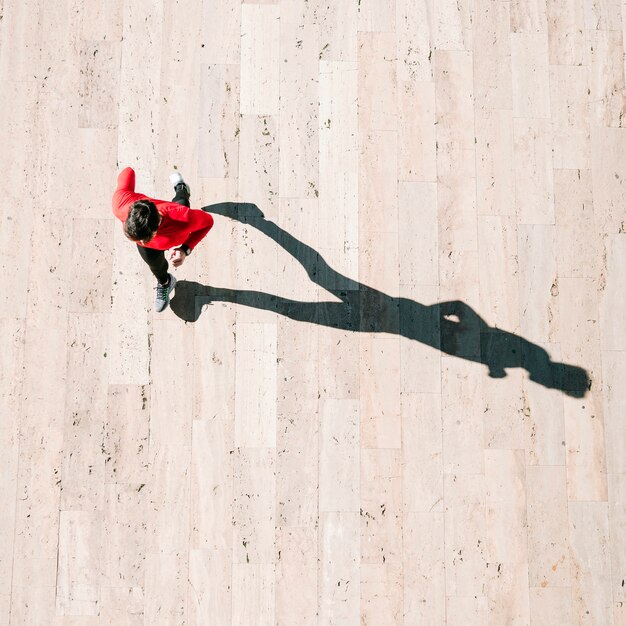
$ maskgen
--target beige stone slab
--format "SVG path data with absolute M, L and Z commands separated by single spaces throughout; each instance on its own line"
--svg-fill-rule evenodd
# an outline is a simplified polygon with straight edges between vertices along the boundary
M 513 122 L 511 110 L 476 109 L 476 182 L 477 190 L 476 203 L 478 215 L 499 216 L 511 216 L 515 214 L 515 205 L 514 170 L 512 166 L 513 150 Z
M 624 49 L 621 31 L 605 30 L 589 30 L 588 35 L 588 48 L 586 62 L 589 68 L 589 96 L 591 119 L 595 125 L 617 128 L 622 128 L 622 118 L 625 104 L 624 88 L 625 82 L 623 61 Z
M 462 597 L 456 596 L 448 596 L 446 600 L 446 612 L 447 624 L 451 626 L 478 626 L 487 623 L 488 619 L 488 599 L 484 596 L 466 596 Z
M 147 387 L 139 386 L 111 385 L 108 390 L 108 399 L 102 444 L 105 466 L 105 483 L 146 483 L 148 475 L 149 457 L 150 392 Z
M 163 445 L 151 446 L 151 457 L 150 476 L 146 488 L 151 510 L 147 525 L 147 552 L 156 557 L 151 566 L 157 567 L 159 555 L 171 556 L 178 553 L 186 554 L 190 536 L 190 512 L 189 508 L 190 484 L 191 446 Z M 173 576 L 174 572 L 170 569 L 168 576 Z M 165 580 L 160 580 L 158 584 L 165 584 Z M 154 571 L 151 575 L 157 575 Z
M 515 173 L 515 203 L 517 219 L 519 224 L 554 224 L 555 220 L 554 211 L 554 190 L 552 148 L 552 129 L 549 121 L 545 119 L 514 119 L 514 159 L 516 164 Z
M 361 622 L 367 624 L 382 623 L 392 625 L 399 625 L 404 623 L 403 616 L 403 591 L 402 568 L 401 564 L 393 563 L 376 564 L 372 563 L 361 563 Z
M 518 331 L 520 326 L 518 285 L 516 279 L 519 271 L 517 248 L 518 244 L 517 227 L 513 216 L 480 216 L 478 220 L 480 293 L 480 314 L 490 326 L 514 332 Z
M 532 588 L 529 590 L 530 594 L 530 604 L 531 624 L 539 626 L 550 626 L 556 621 L 564 623 L 572 623 L 572 593 L 570 587 L 548 587 L 546 588 Z
M 626 363 L 626 354 L 622 351 L 604 351 L 602 355 L 603 389 L 603 399 L 606 460 L 608 474 L 626 474 L 626 460 L 623 453 L 623 444 L 626 439 L 623 416 L 626 408 L 624 388 L 621 382 L 625 373 Z
M 110 306 L 110 292 L 112 265 L 109 249 L 110 243 L 113 237 L 113 221 L 109 219 L 93 220 L 95 219 L 72 219 L 72 262 L 75 267 L 81 267 L 81 272 L 73 278 L 69 295 L 69 308 L 71 313 L 108 313 Z
M 615 235 L 624 231 L 624 221 L 623 208 L 625 193 L 623 181 L 626 176 L 626 169 L 621 162 L 620 158 L 626 146 L 626 130 L 620 129 L 596 128 L 592 126 L 592 185 L 595 217 L 597 232 Z
M 287 626 L 296 623 L 305 625 L 318 623 L 317 617 L 318 597 L 318 531 L 314 528 L 282 528 L 277 532 L 276 545 L 278 552 L 275 583 L 276 623 Z M 298 585 L 293 585 L 296 580 Z
M 216 553 L 225 554 L 232 549 L 233 526 L 231 522 L 233 511 L 233 472 L 234 468 L 233 453 L 233 425 L 231 421 L 215 419 L 216 420 L 194 420 L 192 437 L 191 478 L 191 500 L 190 504 L 191 526 L 191 544 L 194 549 Z
M 386 33 L 395 31 L 396 19 L 396 0 L 384 0 L 381 2 L 376 2 L 372 0 L 362 0 L 358 7 L 358 17 L 357 26 L 359 32 L 381 32 Z
M 586 51 L 586 37 L 584 23 L 584 3 L 579 1 L 571 3 L 566 0 L 548 0 L 546 4 L 548 27 L 549 58 L 551 65 L 563 65 L 578 66 L 584 63 Z
M 360 440 L 362 448 L 392 448 L 399 449 L 401 445 L 400 369 L 400 341 L 398 337 L 385 337 L 368 333 L 361 335 L 359 360 L 361 365 L 360 386 L 360 409 L 361 431 Z
M 545 33 L 547 29 L 546 5 L 538 0 L 533 0 L 530 2 L 524 2 L 521 0 L 513 0 L 511 8 L 511 31 L 513 34 L 522 33 Z
M 179 320 L 168 320 L 160 318 L 154 322 L 151 346 L 150 372 L 152 381 L 150 415 L 150 446 L 190 446 L 193 398 L 193 379 L 191 370 L 193 347 L 193 328 L 181 325 Z M 172 393 L 172 383 L 176 386 L 177 394 Z
M 368 33 L 360 32 L 359 37 L 359 71 L 358 90 L 359 112 L 359 132 L 378 131 L 393 131 L 398 129 L 398 109 L 396 65 L 394 61 L 396 57 L 396 38 L 391 32 L 381 32 Z
M 193 352 L 194 356 L 193 374 L 194 404 L 193 413 L 194 419 L 205 420 L 213 419 L 226 420 L 234 420 L 235 412 L 235 383 L 236 361 L 235 356 L 236 334 L 236 319 L 233 304 L 215 303 L 207 307 L 196 324 Z M 202 299 L 196 305 L 201 306 Z
M 109 626 L 115 626 L 115 624 L 123 624 L 126 626 L 139 626 L 143 623 L 144 611 L 143 613 L 144 593 L 143 588 L 139 587 L 101 587 L 100 592 L 100 612 L 99 623 Z
M 241 8 L 241 73 L 240 112 L 244 115 L 276 115 L 279 111 L 279 75 L 280 9 L 278 5 L 263 5 L 243 4 Z
M 569 502 L 571 563 L 572 571 L 573 618 L 581 624 L 603 623 L 612 624 L 613 609 L 612 604 L 609 541 L 608 503 L 604 502 Z
M 526 563 L 499 564 L 497 565 L 489 563 L 487 570 L 487 593 L 489 600 L 489 622 L 496 624 L 500 623 L 515 624 L 530 624 L 528 577 L 528 567 Z
M 236 323 L 236 356 L 235 391 L 237 400 L 235 404 L 235 445 L 239 447 L 272 447 L 276 445 L 276 348 L 277 330 L 275 324 Z
M 100 553 L 102 525 L 102 515 L 98 512 L 72 511 L 60 511 L 59 526 L 59 549 L 57 573 L 57 595 L 56 599 L 57 615 L 98 615 L 99 611 Z
M 602 243 L 595 224 L 591 170 L 554 170 L 554 177 L 556 232 L 557 241 L 556 250 L 558 272 L 560 277 L 568 277 L 593 278 L 597 276 Z
M 436 164 L 435 88 L 434 82 L 414 82 L 407 80 L 398 83 L 398 121 L 399 137 L 398 177 L 400 181 L 422 182 L 426 181 L 435 182 L 437 177 Z
M 188 616 L 189 614 L 189 623 L 197 624 L 208 623 L 230 623 L 232 614 L 232 557 L 230 551 L 215 551 L 199 549 L 191 549 L 189 557 Z
M 546 32 L 540 34 L 528 33 L 512 33 L 511 38 L 512 97 L 513 105 L 513 117 L 518 118 L 550 118 L 550 106 L 548 44 Z
M 487 533 L 486 516 L 486 482 L 483 474 L 446 474 L 444 480 L 444 491 L 446 500 L 445 515 L 445 538 L 444 542 L 446 593 L 449 596 L 473 597 L 478 600 L 486 595 L 486 580 L 487 565 L 486 542 Z
M 319 381 L 320 397 L 326 399 L 359 399 L 359 369 L 357 365 L 360 346 L 360 338 L 358 334 L 350 331 L 329 330 L 325 329 L 319 336 Z M 334 351 L 336 346 L 342 346 L 338 352 Z
M 123 0 L 114 0 L 105 4 L 89 7 L 89 11 L 80 11 L 80 27 L 79 34 L 82 39 L 95 41 L 106 40 L 118 40 L 121 38 L 123 29 Z
M 0 378 L 2 382 L 0 394 L 0 448 L 3 452 L 0 462 L 0 491 L 4 496 L 4 514 L 0 520 L 0 588 L 2 595 L 6 594 L 6 622 L 8 622 L 13 564 L 14 538 L 16 519 L 16 500 L 19 460 L 19 419 L 22 403 L 22 380 L 21 371 L 24 366 L 24 331 L 23 322 L 17 321 L 3 320 L 0 324 L 0 342 L 3 348 L 0 358 Z M 0 600 L 0 616 L 4 619 L 4 600 Z
M 484 442 L 485 448 L 493 450 L 502 449 L 522 449 L 526 447 L 528 439 L 529 423 L 524 396 L 523 388 L 525 373 L 521 367 L 505 369 L 505 379 L 495 378 L 488 375 L 482 379 L 481 388 L 484 406 L 483 422 Z M 483 359 L 490 357 L 490 337 L 488 333 L 482 340 Z M 521 348 L 520 342 L 512 342 L 511 348 L 518 355 Z
M 443 464 L 444 474 L 476 475 L 483 473 L 484 463 L 483 455 L 484 435 L 483 421 L 484 405 L 481 394 L 481 380 L 484 374 L 474 363 L 452 357 L 443 357 L 442 362 L 442 413 L 443 435 Z
M 253 623 L 263 626 L 269 626 L 275 624 L 276 614 L 276 601 L 275 596 L 276 588 L 275 577 L 275 565 L 259 564 L 234 564 L 232 582 L 232 626 L 244 626 Z
M 566 471 L 564 467 L 556 466 L 535 466 L 527 467 L 526 474 L 528 517 L 528 544 L 529 584 L 531 588 L 541 589 L 552 588 L 566 588 L 570 586 L 571 576 L 571 565 L 569 547 L 569 539 Z M 533 600 L 531 592 L 531 614 Z
M 381 565 L 388 564 L 398 566 L 402 560 L 401 530 L 402 526 L 402 507 L 401 452 L 393 449 L 361 449 L 361 565 L 366 564 Z
M 239 96 L 240 75 L 238 65 L 207 65 L 201 65 L 200 84 L 200 103 L 198 137 L 198 175 L 207 178 L 237 178 L 239 161 L 239 145 L 238 138 L 240 133 Z
M 361 300 L 361 325 L 363 330 L 374 329 L 381 325 L 392 330 L 397 327 L 397 319 L 398 313 L 392 306 L 388 306 L 384 296 L 395 296 L 398 290 L 399 258 L 399 237 L 397 232 L 372 232 L 362 225 L 359 241 L 359 280 L 366 285 L 376 290 L 380 290 L 384 295 L 380 296 L 375 292 L 362 291 Z M 375 311 L 376 302 L 379 298 L 383 299 L 383 310 L 379 313 Z M 397 207 L 394 202 L 393 208 L 388 211 L 395 213 L 397 222 Z
M 276 451 L 271 448 L 236 449 L 234 462 L 233 511 L 233 558 L 235 564 L 271 564 L 275 562 L 274 546 L 276 518 L 276 488 L 275 481 Z
M 319 621 L 326 624 L 357 626 L 360 622 L 360 600 L 361 596 L 360 585 L 360 517 L 358 512 L 325 512 L 320 515 L 320 538 L 318 584 L 319 590 Z
M 318 216 L 319 251 L 339 273 L 354 276 L 358 276 L 358 184 L 359 156 L 358 143 L 359 137 L 357 111 L 354 103 L 358 97 L 358 67 L 356 63 L 322 61 L 319 65 L 319 200 Z M 337 284 L 331 278 L 328 286 Z M 327 251 L 333 250 L 329 257 Z
M 602 399 L 602 390 L 593 388 L 584 399 L 564 398 L 564 416 L 566 440 L 566 455 L 568 479 L 568 500 L 573 501 L 607 501 L 606 463 Z
M 469 2 L 458 3 L 447 0 L 446 1 L 434 3 L 433 20 L 433 48 L 437 50 L 472 50 L 473 39 L 470 35 L 473 16 L 473 3 Z
M 409 0 L 396 0 L 396 17 L 395 30 L 397 34 L 398 48 L 398 58 L 397 69 L 399 81 L 414 82 L 428 82 L 432 80 L 433 73 L 432 66 L 432 58 L 433 18 L 434 8 L 433 3 L 427 2 L 422 3 Z
M 477 245 L 476 218 L 476 179 L 473 98 L 473 84 L 471 80 L 472 57 L 470 53 L 457 51 L 438 51 L 434 53 L 435 69 L 437 124 L 437 150 L 438 200 L 440 219 L 439 248 L 447 253 L 451 250 L 475 250 Z
M 511 2 L 492 2 L 488 0 L 481 0 L 474 4 L 473 22 L 474 90 L 477 113 L 485 108 L 492 109 L 512 109 L 512 102 L 511 40 L 510 36 L 511 22 Z
M 595 30 L 610 31 L 620 30 L 622 26 L 622 2 L 618 0 L 591 0 L 590 2 L 586 2 L 584 7 L 585 11 L 585 25 L 587 29 L 591 31 Z
M 426 623 L 444 623 L 446 611 L 444 555 L 444 525 L 443 512 L 407 512 L 405 499 L 405 511 L 403 521 L 403 573 L 404 587 L 403 591 L 404 623 L 408 625 L 416 625 Z
M 103 499 L 103 486 L 105 478 L 105 458 L 102 452 L 102 437 L 107 407 L 107 387 L 106 382 L 107 364 L 105 355 L 108 349 L 106 323 L 102 315 L 78 315 L 70 317 L 68 327 L 67 369 L 65 383 L 67 387 L 64 424 L 65 433 L 61 504 L 62 510 L 93 510 L 101 508 Z
M 359 230 L 375 233 L 392 232 L 397 233 L 398 225 L 398 189 L 397 174 L 398 162 L 397 158 L 398 134 L 394 131 L 377 131 L 367 132 L 361 131 L 360 135 L 358 192 L 359 204 Z
M 600 334 L 601 346 L 603 350 L 626 350 L 626 336 L 624 314 L 625 286 L 626 278 L 622 270 L 626 256 L 626 238 L 623 233 L 619 235 L 609 235 L 605 240 L 605 256 L 603 260 L 604 267 L 602 271 L 606 282 L 601 279 L 600 308 L 600 324 L 602 329 Z
M 13 587 L 11 598 L 11 621 L 18 624 L 39 623 L 47 623 L 55 613 L 55 604 L 56 588 L 52 586 L 41 587 L 25 586 Z
M 186 623 L 188 612 L 188 599 L 187 595 L 189 564 L 188 554 L 186 550 L 182 552 L 169 552 L 149 553 L 146 558 L 144 617 L 145 622 L 152 623 L 163 621 L 167 623 Z
M 405 514 L 416 512 L 424 514 L 443 511 L 442 436 L 441 405 L 441 395 L 436 393 L 426 393 L 414 394 L 402 393 L 402 456 L 403 502 Z M 417 609 L 412 602 L 413 611 Z
M 113 275 L 111 293 L 111 322 L 109 335 L 111 351 L 109 359 L 109 384 L 122 384 L 145 385 L 150 383 L 149 369 L 148 312 L 143 290 L 143 270 L 139 263 L 143 263 L 135 246 L 128 241 L 123 234 L 122 229 L 118 227 L 114 231 L 113 264 Z
M 97 41 L 81 39 L 80 43 L 79 56 L 81 69 L 80 74 L 78 124 L 79 128 L 115 128 L 117 124 L 117 111 L 114 98 L 118 87 L 121 47 L 119 41 L 109 41 L 103 40 Z
M 318 482 L 320 457 L 318 443 L 320 426 L 317 400 L 309 403 L 303 395 L 302 405 L 296 409 L 296 403 L 291 404 L 291 409 L 287 411 L 285 406 L 280 409 L 277 421 L 277 463 L 276 468 L 277 516 L 281 526 L 311 528 L 316 526 L 318 517 Z M 298 380 L 293 380 L 294 387 L 299 388 Z
M 435 183 L 403 182 L 398 185 L 398 219 L 399 229 L 398 236 L 399 258 L 399 277 L 401 285 L 437 285 L 439 281 L 437 203 L 437 187 Z
M 253 116 L 243 115 L 240 120 L 239 151 L 239 197 L 244 202 L 256 203 L 268 219 L 273 219 L 278 212 L 278 203 L 277 199 L 279 179 L 278 162 L 278 129 L 279 125 L 277 117 L 267 116 Z
M 518 230 L 518 248 L 520 303 L 520 328 L 522 336 L 528 341 L 537 342 L 547 342 L 553 339 L 559 320 L 557 270 L 554 251 L 555 243 L 555 226 L 537 224 L 539 225 L 519 225 Z
M 229 0 L 215 5 L 202 3 L 202 12 L 201 57 L 201 62 L 212 64 L 230 64 L 234 65 L 240 63 L 241 57 L 241 27 L 242 3 L 237 0 Z
M 360 504 L 360 433 L 359 404 L 357 400 L 338 400 L 328 399 L 320 402 L 319 475 L 319 512 L 358 512 Z
M 146 526 L 150 510 L 148 489 L 144 483 L 138 484 L 106 484 L 105 489 L 104 520 L 102 533 L 101 576 L 101 589 L 106 597 L 104 590 L 118 588 L 128 590 L 134 590 L 127 599 L 124 604 L 129 610 L 138 603 L 143 607 L 143 593 L 137 598 L 138 590 L 144 587 L 145 564 L 147 543 L 147 531 Z
M 610 552 L 612 583 L 612 595 L 614 618 L 615 624 L 619 624 L 624 615 L 624 604 L 626 600 L 626 593 L 622 583 L 626 557 L 626 475 L 622 473 L 608 473 L 609 497 L 609 514 Z
M 405 299 L 401 299 L 400 326 L 401 333 L 400 346 L 400 364 L 401 386 L 402 393 L 441 393 L 441 353 L 438 347 L 440 343 L 440 329 L 439 320 L 434 309 L 424 308 L 439 302 L 439 287 L 420 287 L 410 288 L 401 287 L 401 295 Z M 425 344 L 409 338 L 413 334 L 423 333 Z
M 561 393 L 530 381 L 526 377 L 523 382 L 523 406 L 522 410 L 527 430 L 526 448 L 527 452 L 527 462 L 528 466 L 545 465 L 557 465 L 562 466 L 566 464 L 566 442 L 563 399 Z M 541 344 L 542 348 L 546 350 L 553 362 L 560 362 L 560 346 L 556 344 Z
M 163 43 L 162 34 L 163 10 L 162 5 L 155 6 L 153 11 L 146 12 L 142 0 L 132 0 L 124 3 L 122 52 L 119 85 L 118 162 L 122 168 L 129 165 L 136 169 L 138 186 L 147 195 L 152 194 L 152 189 L 146 187 L 146 183 L 153 182 L 152 176 L 156 163 L 156 148 L 152 138 L 158 120 L 160 79 L 161 51 Z
M 352 3 L 331 3 L 315 2 L 311 12 L 311 3 L 305 2 L 304 14 L 310 15 L 311 22 L 319 26 L 319 58 L 321 62 L 330 61 L 355 62 L 358 54 L 358 27 L 359 5 Z M 289 2 L 281 7 L 281 15 L 289 14 L 289 10 L 298 4 Z M 300 23 L 308 23 L 308 18 L 304 18 Z
M 553 150 L 553 164 L 555 168 L 572 169 L 589 169 L 591 161 L 590 125 L 588 95 L 588 75 L 587 68 L 583 66 L 550 66 L 550 102 L 554 145 Z
M 479 261 L 477 251 L 471 250 L 445 253 L 440 247 L 439 264 L 440 288 L 440 298 L 441 302 L 461 300 L 465 304 L 478 312 L 480 303 L 479 296 L 480 287 L 479 274 Z M 477 354 L 478 346 L 478 334 L 474 326 L 470 326 L 467 341 L 467 346 L 460 347 L 458 353 L 468 353 Z
M 2 594 L 0 597 L 0 619 L 2 619 L 4 623 L 9 623 L 11 608 L 11 594 Z
M 280 34 L 280 50 L 281 66 L 280 70 L 279 165 L 279 188 L 281 197 L 295 197 L 300 198 L 315 197 L 319 195 L 319 182 L 317 173 L 319 169 L 319 127 L 320 127 L 318 90 L 319 72 L 319 27 L 281 21 Z

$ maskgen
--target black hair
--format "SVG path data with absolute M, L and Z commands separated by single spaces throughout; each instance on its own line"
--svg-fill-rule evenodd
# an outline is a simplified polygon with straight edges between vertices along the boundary
M 128 216 L 124 224 L 124 232 L 127 237 L 134 241 L 139 241 L 148 240 L 152 238 L 157 230 L 160 222 L 160 216 L 154 203 L 146 199 L 135 201 L 131 206 Z

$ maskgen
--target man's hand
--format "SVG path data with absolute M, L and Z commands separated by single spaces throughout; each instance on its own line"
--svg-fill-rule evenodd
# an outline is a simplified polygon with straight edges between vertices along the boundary
M 179 248 L 175 248 L 177 249 L 172 250 L 170 254 L 170 260 L 173 266 L 176 268 L 180 267 L 186 259 L 186 255 L 184 251 Z

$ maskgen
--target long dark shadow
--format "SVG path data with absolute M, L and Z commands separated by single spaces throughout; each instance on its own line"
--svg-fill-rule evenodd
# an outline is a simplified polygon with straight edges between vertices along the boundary
M 590 387 L 589 375 L 583 368 L 553 361 L 545 350 L 517 335 L 490 326 L 470 307 L 459 299 L 426 306 L 410 299 L 393 297 L 342 275 L 331 268 L 317 252 L 266 218 L 255 204 L 226 202 L 202 208 L 207 211 L 247 223 L 275 241 L 303 266 L 311 280 L 336 297 L 336 302 L 301 302 L 262 292 L 206 286 L 191 281 L 179 280 L 170 306 L 176 315 L 187 322 L 196 322 L 202 310 L 200 305 L 212 302 L 226 302 L 275 312 L 295 320 L 346 330 L 398 334 L 440 350 L 444 353 L 486 365 L 492 378 L 506 378 L 506 369 L 521 367 L 528 371 L 530 380 L 546 387 L 560 390 L 571 397 L 583 398 Z

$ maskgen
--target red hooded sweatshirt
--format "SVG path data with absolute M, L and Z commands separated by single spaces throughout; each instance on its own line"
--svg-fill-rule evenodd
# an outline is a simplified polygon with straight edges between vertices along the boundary
M 202 240 L 212 227 L 214 222 L 213 218 L 210 214 L 198 209 L 192 209 L 176 203 L 151 198 L 135 192 L 135 171 L 128 166 L 118 176 L 118 183 L 112 199 L 112 209 L 115 216 L 123 222 L 127 219 L 131 204 L 138 200 L 147 199 L 154 203 L 159 213 L 163 218 L 154 238 L 146 244 L 135 242 L 144 247 L 159 250 L 164 250 L 185 244 L 191 251 Z

